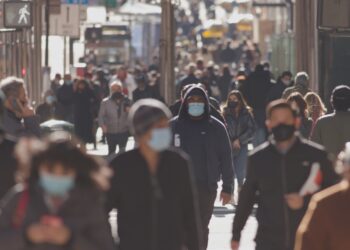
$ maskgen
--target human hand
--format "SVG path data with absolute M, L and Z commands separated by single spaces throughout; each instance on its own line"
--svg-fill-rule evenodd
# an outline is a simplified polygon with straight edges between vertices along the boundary
M 241 147 L 240 142 L 237 138 L 237 140 L 233 141 L 232 146 L 233 144 L 233 148 L 239 150 Z
M 285 199 L 290 209 L 294 210 L 298 210 L 302 208 L 304 204 L 304 198 L 297 193 L 291 193 L 293 194 L 289 194 L 285 195 Z
M 26 235 L 29 241 L 35 244 L 40 244 L 45 243 L 47 242 L 46 231 L 46 226 L 43 225 L 38 223 L 39 224 L 33 224 L 29 226 L 26 232 Z
M 231 194 L 223 192 L 221 192 L 220 197 L 220 201 L 222 201 L 222 204 L 225 205 L 229 204 L 231 200 L 232 199 Z
M 60 246 L 67 244 L 70 239 L 71 239 L 71 234 L 72 236 L 70 229 L 64 225 L 60 225 L 62 226 L 48 226 L 46 230 L 47 238 L 48 243 L 49 243 Z
M 238 250 L 239 248 L 239 241 L 231 241 L 231 249 L 234 250 Z

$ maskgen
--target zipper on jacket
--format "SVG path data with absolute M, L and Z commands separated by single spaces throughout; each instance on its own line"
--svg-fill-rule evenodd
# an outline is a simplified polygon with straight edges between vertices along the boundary
M 285 201 L 285 196 L 287 193 L 287 185 L 286 166 L 286 155 L 282 155 L 281 168 L 282 181 L 283 197 L 282 202 L 283 200 L 284 213 L 285 231 L 285 244 L 286 250 L 288 250 L 290 246 L 290 240 L 291 242 L 290 235 L 290 219 L 288 213 L 288 207 Z

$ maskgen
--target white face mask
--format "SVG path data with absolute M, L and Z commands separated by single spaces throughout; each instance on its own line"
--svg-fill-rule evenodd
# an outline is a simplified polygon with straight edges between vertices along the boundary
M 154 151 L 159 152 L 163 151 L 169 148 L 172 138 L 172 133 L 170 128 L 168 127 L 164 128 L 159 128 L 153 129 L 151 138 L 148 142 L 148 144 Z

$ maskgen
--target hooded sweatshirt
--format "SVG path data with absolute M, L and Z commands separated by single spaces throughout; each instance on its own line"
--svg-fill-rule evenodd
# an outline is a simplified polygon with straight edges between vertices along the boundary
M 194 167 L 195 177 L 197 184 L 201 185 L 205 185 L 212 190 L 217 190 L 217 183 L 222 177 L 223 183 L 223 192 L 230 193 L 232 192 L 234 175 L 233 171 L 231 150 L 231 146 L 226 128 L 220 121 L 210 115 L 210 108 L 209 99 L 205 91 L 201 87 L 193 86 L 187 93 L 185 97 L 178 116 L 172 119 L 171 124 L 174 135 L 174 146 L 182 149 L 190 156 Z M 187 100 L 194 95 L 202 95 L 205 99 L 205 111 L 201 119 L 197 120 L 192 119 L 188 112 Z

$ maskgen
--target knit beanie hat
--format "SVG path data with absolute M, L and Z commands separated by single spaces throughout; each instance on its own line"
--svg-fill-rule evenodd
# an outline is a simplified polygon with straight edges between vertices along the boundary
M 129 115 L 129 121 L 131 133 L 136 136 L 141 136 L 148 132 L 154 124 L 158 121 L 163 118 L 170 119 L 172 116 L 170 110 L 161 102 L 157 100 L 153 99 L 142 99 L 134 104 L 131 108 Z

